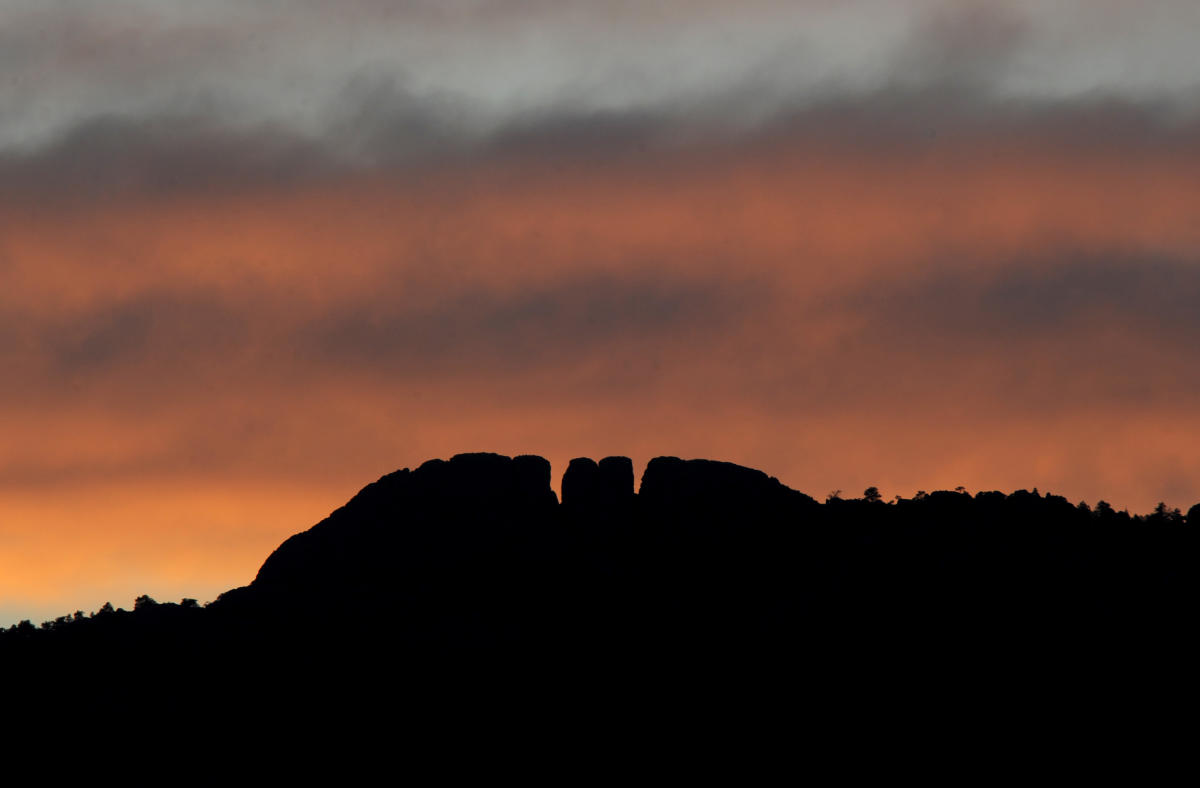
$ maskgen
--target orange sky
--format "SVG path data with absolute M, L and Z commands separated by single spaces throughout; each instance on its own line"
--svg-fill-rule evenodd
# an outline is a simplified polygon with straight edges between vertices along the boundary
M 627 454 L 639 469 L 656 454 L 717 458 L 757 467 L 816 497 L 877 485 L 887 497 L 940 488 L 1039 489 L 1139 512 L 1200 502 L 1200 8 L 1193 0 L 854 0 L 451 2 L 351 0 L 294 4 L 285 19 L 272 4 L 128 0 L 7 0 L 0 16 L 0 625 L 153 597 L 206 599 L 250 580 L 268 552 L 386 472 L 464 451 L 543 454 L 559 477 L 570 457 Z
M 7 382 L 0 396 L 0 597 L 8 617 L 128 603 L 134 594 L 206 597 L 249 580 L 269 550 L 387 471 L 468 450 L 543 453 L 560 473 L 573 455 L 629 454 L 639 466 L 656 454 L 714 457 L 760 467 L 813 496 L 877 484 L 887 496 L 962 484 L 973 490 L 1033 487 L 1146 512 L 1159 499 L 1184 508 L 1200 499 L 1200 418 L 1194 301 L 1200 274 L 1200 160 L 1191 146 L 1164 145 L 1124 158 L 1109 147 L 973 133 L 945 142 L 869 148 L 781 132 L 733 144 L 717 141 L 641 154 L 615 150 L 553 162 L 517 153 L 486 160 L 324 177 L 299 185 L 117 192 L 105 202 L 8 198 L 0 227 Z

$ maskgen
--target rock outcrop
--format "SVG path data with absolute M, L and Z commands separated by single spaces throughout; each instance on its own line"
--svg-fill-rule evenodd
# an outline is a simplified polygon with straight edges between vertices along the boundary
M 564 506 L 577 507 L 590 506 L 598 495 L 597 491 L 599 487 L 599 467 L 595 460 L 587 457 L 578 457 L 570 461 L 562 479 L 562 502 Z
M 253 585 L 263 590 L 349 588 L 384 583 L 387 577 L 437 567 L 446 561 L 461 562 L 545 524 L 557 508 L 557 499 L 550 485 L 550 463 L 542 457 L 527 455 L 512 457 L 489 453 L 474 453 L 427 461 L 414 470 L 405 469 L 387 475 L 360 491 L 354 498 L 317 525 L 286 540 L 262 565 Z
M 182 676 L 207 681 L 182 708 L 188 713 L 213 692 L 254 701 L 247 718 L 277 706 L 260 700 L 263 687 L 275 687 L 305 715 L 331 720 L 377 719 L 381 708 L 409 713 L 415 693 L 426 692 L 429 708 L 459 710 L 446 700 L 446 688 L 484 686 L 513 688 L 514 698 L 497 709 L 523 708 L 532 687 L 558 700 L 564 687 L 634 687 L 637 699 L 655 695 L 662 675 L 682 674 L 687 696 L 708 704 L 713 685 L 743 696 L 748 678 L 768 676 L 760 696 L 775 699 L 781 686 L 802 686 L 804 695 L 786 708 L 807 709 L 814 688 L 829 688 L 837 708 L 847 707 L 845 690 L 876 674 L 918 689 L 942 680 L 957 699 L 962 678 L 944 679 L 951 665 L 990 685 L 1024 662 L 1040 673 L 1042 656 L 1069 649 L 1071 669 L 1109 654 L 1115 667 L 1087 684 L 1089 694 L 1129 665 L 1129 656 L 1152 655 L 1159 671 L 1162 655 L 1191 653 L 1198 505 L 1183 528 L 1178 518 L 1081 508 L 1050 494 L 937 492 L 883 504 L 875 496 L 819 503 L 760 471 L 723 462 L 660 457 L 651 460 L 634 495 L 632 461 L 623 457 L 572 460 L 563 479 L 563 506 L 550 489 L 550 464 L 540 457 L 465 454 L 384 475 L 319 524 L 288 539 L 268 557 L 251 585 L 230 591 L 205 608 L 139 599 L 133 611 L 103 609 L 94 616 L 63 617 L 49 626 L 24 625 L 0 637 L 0 663 L 26 683 L 31 669 L 59 659 L 61 677 L 76 677 L 82 664 L 109 678 L 119 704 L 140 690 L 147 699 L 170 695 Z M 350 699 L 354 713 L 311 711 L 315 687 L 328 698 Z M 170 673 L 147 681 L 147 665 L 159 665 Z M 291 682 L 278 678 L 281 665 L 295 668 Z M 80 682 L 55 681 L 74 693 Z
M 790 509 L 817 504 L 813 498 L 785 486 L 777 479 L 761 471 L 726 462 L 706 460 L 685 460 L 675 457 L 658 457 L 651 460 L 643 475 L 638 497 L 644 504 L 700 506 L 713 506 L 723 509 L 733 506 L 759 509 L 772 507 Z
M 621 456 L 604 457 L 599 463 L 589 458 L 582 457 L 571 460 L 562 480 L 563 504 L 572 507 L 590 509 L 607 509 L 629 505 L 634 495 L 634 480 L 633 465 L 630 458 Z
M 598 462 L 600 494 L 604 500 L 620 504 L 626 504 L 634 495 L 634 473 L 632 459 L 622 456 L 607 456 Z

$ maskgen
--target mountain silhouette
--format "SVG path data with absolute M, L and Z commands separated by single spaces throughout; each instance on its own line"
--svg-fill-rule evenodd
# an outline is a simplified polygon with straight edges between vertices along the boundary
M 658 457 L 648 463 L 635 494 L 633 464 L 626 457 L 572 459 L 562 479 L 562 504 L 551 489 L 551 465 L 541 457 L 462 454 L 385 475 L 313 527 L 289 538 L 267 557 L 252 582 L 203 605 L 138 598 L 133 611 L 105 609 L 0 631 L 0 664 L 9 675 L 50 676 L 87 672 L 105 677 L 88 691 L 158 705 L 167 686 L 181 709 L 253 701 L 256 716 L 266 709 L 361 708 L 381 701 L 446 707 L 446 697 L 508 689 L 523 698 L 641 696 L 669 687 L 691 699 L 729 697 L 755 685 L 772 696 L 803 691 L 807 703 L 857 698 L 899 687 L 922 687 L 925 697 L 987 682 L 991 692 L 1049 682 L 1068 664 L 1075 678 L 1093 680 L 1106 664 L 1150 652 L 1175 658 L 1190 652 L 1198 507 L 1134 517 L 1101 503 L 1094 509 L 1035 492 L 936 492 L 884 503 L 872 487 L 859 499 L 816 500 L 759 471 L 724 462 Z

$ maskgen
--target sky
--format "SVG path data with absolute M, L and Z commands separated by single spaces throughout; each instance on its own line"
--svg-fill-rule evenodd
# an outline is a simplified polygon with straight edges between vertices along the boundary
M 936 489 L 1038 489 L 1139 512 L 1200 502 L 1200 41 L 1200 5 L 1193 0 L 740 0 L 437 0 L 192 0 L 0 0 L 0 624 L 155 598 L 207 598 L 250 581 L 267 554 L 289 535 L 312 525 L 383 473 L 464 451 L 542 454 L 558 479 L 572 456 L 630 455 L 638 471 L 656 455 L 717 458 L 759 468 L 818 498 L 878 486 L 886 497 Z

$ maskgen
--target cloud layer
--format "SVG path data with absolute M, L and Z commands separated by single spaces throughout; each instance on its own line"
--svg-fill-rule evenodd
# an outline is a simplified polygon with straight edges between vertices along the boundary
M 1158 499 L 1183 508 L 1200 499 L 1200 319 L 1200 127 L 1195 3 L 1037 2 L 566 2 L 30 3 L 0 0 L 0 475 L 0 616 L 50 615 L 140 593 L 203 596 L 246 581 L 277 541 L 318 519 L 375 476 L 431 457 L 478 449 L 546 454 L 560 473 L 573 455 L 711 456 L 761 467 L 813 495 L 877 485 L 888 495 L 962 484 L 972 489 L 1034 487 L 1147 511 Z

